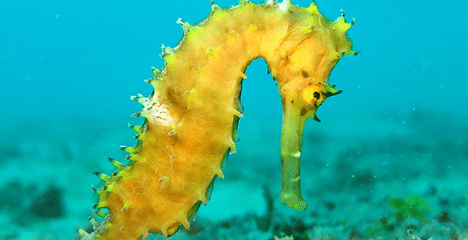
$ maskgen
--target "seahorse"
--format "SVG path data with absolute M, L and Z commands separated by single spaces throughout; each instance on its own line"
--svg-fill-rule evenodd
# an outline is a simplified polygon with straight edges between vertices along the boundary
M 91 220 L 96 230 L 89 234 L 83 230 L 78 230 L 83 239 L 137 239 L 147 236 L 150 232 L 159 233 L 167 238 L 177 232 L 180 225 L 189 230 L 191 220 L 201 203 L 206 204 L 214 179 L 224 177 L 222 170 L 223 162 L 229 153 L 236 152 L 237 126 L 242 114 L 240 94 L 246 68 L 254 59 L 264 58 L 280 92 L 283 106 L 283 119 L 281 143 L 282 181 L 280 200 L 283 204 L 298 210 L 305 210 L 307 205 L 301 194 L 300 183 L 300 161 L 303 130 L 307 117 L 319 121 L 316 115 L 317 109 L 329 97 L 341 93 L 327 82 L 333 68 L 342 57 L 355 54 L 346 33 L 355 21 L 347 23 L 343 14 L 336 21 L 331 22 L 321 15 L 315 2 L 305 8 L 291 4 L 290 0 L 267 0 L 259 5 L 245 0 L 241 0 L 237 5 L 223 8 L 212 2 L 210 15 L 195 25 L 178 20 L 184 31 L 181 41 L 174 48 L 164 47 L 161 56 L 166 62 L 161 70 L 153 68 L 154 77 L 147 81 L 155 88 L 150 97 L 139 95 L 133 98 L 143 105 L 143 110 L 133 115 L 146 119 L 141 126 L 131 126 L 137 133 L 138 144 L 134 147 L 122 147 L 128 154 L 129 164 L 123 164 L 114 159 L 108 159 L 119 170 L 109 175 L 96 173 L 104 182 L 102 188 L 93 190 L 100 196 L 95 208 L 98 215 L 105 218 L 101 223 Z

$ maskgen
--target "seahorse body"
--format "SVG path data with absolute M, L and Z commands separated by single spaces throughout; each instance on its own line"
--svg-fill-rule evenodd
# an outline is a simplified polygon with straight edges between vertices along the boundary
M 135 97 L 145 108 L 135 115 L 145 117 L 144 125 L 133 128 L 138 132 L 138 146 L 124 148 L 130 153 L 128 166 L 111 159 L 119 171 L 111 175 L 97 174 L 105 183 L 101 189 L 95 191 L 99 194 L 98 213 L 106 218 L 93 234 L 80 233 L 85 238 L 114 239 L 138 239 L 152 232 L 160 233 L 166 237 L 175 234 L 181 223 L 187 230 L 190 226 L 189 221 L 201 203 L 206 204 L 210 187 L 217 175 L 223 179 L 222 164 L 229 151 L 234 151 L 238 118 L 242 116 L 239 97 L 245 70 L 252 60 L 261 57 L 267 62 L 269 70 L 278 84 L 284 108 L 281 148 L 283 175 L 283 182 L 280 200 L 287 205 L 302 211 L 307 207 L 301 195 L 299 170 L 303 127 L 307 118 L 316 118 L 316 110 L 327 97 L 340 93 L 327 83 L 330 72 L 341 57 L 354 54 L 345 32 L 351 26 L 342 16 L 334 22 L 329 21 L 321 15 L 315 3 L 306 8 L 293 5 L 288 0 L 278 3 L 274 0 L 269 0 L 262 4 L 255 4 L 244 0 L 237 5 L 223 9 L 213 3 L 211 14 L 195 26 L 179 21 L 184 29 L 184 35 L 180 43 L 174 48 L 164 48 L 162 56 L 166 63 L 161 71 L 154 69 L 154 78 L 149 80 L 154 89 L 153 94 L 147 98 L 141 96 Z M 103 213 L 102 208 L 108 209 L 109 214 Z

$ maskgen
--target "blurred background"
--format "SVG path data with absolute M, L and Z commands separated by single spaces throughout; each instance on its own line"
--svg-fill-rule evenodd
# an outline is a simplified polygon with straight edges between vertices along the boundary
M 324 0 L 316 2 L 322 14 L 332 21 L 341 15 L 339 10 L 344 9 L 348 22 L 356 18 L 356 24 L 347 32 L 360 56 L 342 58 L 332 73 L 329 82 L 345 92 L 326 101 L 318 112 L 321 123 L 309 120 L 304 134 L 302 179 L 304 198 L 310 203 L 307 212 L 293 212 L 277 202 L 281 180 L 279 145 L 281 126 L 281 101 L 263 59 L 255 60 L 247 69 L 242 96 L 245 117 L 240 120 L 237 153 L 228 157 L 224 179 L 216 181 L 211 202 L 199 209 L 192 232 L 177 233 L 174 239 L 273 239 L 273 235 L 280 236 L 293 235 L 295 239 L 353 239 L 383 236 L 428 236 L 446 239 L 447 234 L 465 239 L 468 223 L 467 211 L 468 109 L 467 54 L 468 0 L 429 1 L 352 1 Z M 92 207 L 97 200 L 90 188 L 100 184 L 93 171 L 111 172 L 112 168 L 105 157 L 125 158 L 118 145 L 134 145 L 133 132 L 126 123 L 141 124 L 143 120 L 129 117 L 140 109 L 140 105 L 128 99 L 133 94 L 151 95 L 152 87 L 143 81 L 152 77 L 151 66 L 162 68 L 161 44 L 173 47 L 181 40 L 182 28 L 175 22 L 179 17 L 194 25 L 210 13 L 210 1 L 90 1 L 86 0 L 42 1 L 17 0 L 0 2 L 0 225 L 0 239 L 73 239 L 77 237 L 75 227 L 89 228 L 88 217 L 94 215 Z M 414 198 L 420 208 L 426 203 L 431 206 L 420 210 L 422 217 L 409 211 L 400 219 L 397 212 L 414 208 Z M 238 3 L 233 0 L 216 0 L 217 5 L 227 7 Z M 304 0 L 294 0 L 292 4 L 307 7 L 311 2 Z

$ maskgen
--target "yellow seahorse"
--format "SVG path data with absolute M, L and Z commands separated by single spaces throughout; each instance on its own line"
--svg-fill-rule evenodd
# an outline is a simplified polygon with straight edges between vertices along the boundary
M 162 70 L 153 69 L 154 77 L 148 81 L 154 88 L 153 94 L 147 98 L 140 95 L 134 98 L 145 107 L 135 116 L 145 117 L 143 126 L 134 126 L 139 141 L 135 147 L 123 147 L 129 154 L 130 163 L 125 165 L 109 159 L 119 170 L 111 175 L 96 173 L 105 182 L 101 189 L 93 189 L 99 194 L 99 201 L 96 205 L 97 213 L 105 219 L 100 225 L 92 219 L 96 231 L 89 234 L 82 230 L 78 230 L 83 239 L 138 239 L 146 236 L 151 232 L 160 233 L 166 237 L 174 234 L 182 224 L 186 229 L 201 203 L 206 204 L 208 191 L 217 175 L 223 179 L 222 164 L 229 151 L 234 151 L 238 119 L 242 116 L 239 98 L 242 80 L 246 77 L 244 73 L 251 61 L 260 57 L 264 58 L 273 77 L 277 82 L 283 105 L 283 121 L 281 142 L 282 178 L 281 202 L 297 210 L 306 210 L 306 203 L 302 197 L 300 187 L 300 164 L 303 129 L 307 118 L 317 119 L 316 110 L 328 97 L 341 93 L 328 84 L 329 75 L 336 64 L 343 56 L 355 54 L 345 33 L 353 23 L 346 23 L 343 15 L 333 23 L 322 16 L 313 1 L 308 8 L 296 6 L 285 0 L 279 4 L 276 0 L 269 0 L 259 5 L 245 0 L 241 0 L 237 5 L 222 9 L 212 2 L 212 11 L 207 18 L 194 25 L 178 20 L 184 31 L 183 38 L 175 48 L 163 47 L 162 56 L 166 63 Z

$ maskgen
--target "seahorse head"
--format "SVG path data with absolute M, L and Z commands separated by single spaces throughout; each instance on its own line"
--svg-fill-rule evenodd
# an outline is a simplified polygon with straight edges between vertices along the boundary
M 301 114 L 307 114 L 306 117 L 313 118 L 318 121 L 321 121 L 316 117 L 316 112 L 318 108 L 327 98 L 331 96 L 336 95 L 342 92 L 342 90 L 336 90 L 331 86 L 325 83 L 318 83 L 320 84 L 315 84 L 305 87 L 300 93 L 300 97 L 299 101 L 303 101 L 303 106 Z
M 277 78 L 280 85 L 280 91 L 283 98 L 283 104 L 290 104 L 300 111 L 300 117 L 312 118 L 319 121 L 316 116 L 316 112 L 319 106 L 329 97 L 341 93 L 341 91 L 336 89 L 328 84 L 328 80 L 333 68 L 343 56 L 356 54 L 352 49 L 352 42 L 346 37 L 346 32 L 353 23 L 346 23 L 343 17 L 338 18 L 335 22 L 331 22 L 311 11 L 311 18 L 306 18 L 299 20 L 290 26 L 290 30 L 288 35 L 280 48 L 282 54 L 279 63 Z

